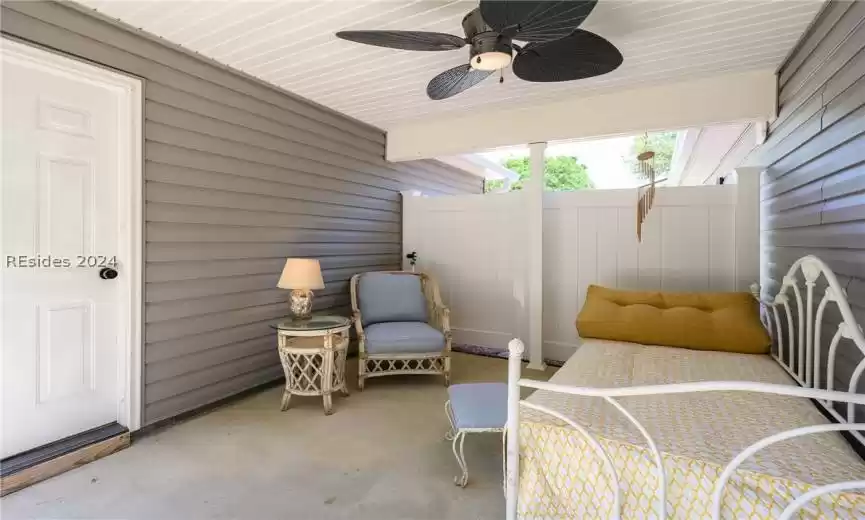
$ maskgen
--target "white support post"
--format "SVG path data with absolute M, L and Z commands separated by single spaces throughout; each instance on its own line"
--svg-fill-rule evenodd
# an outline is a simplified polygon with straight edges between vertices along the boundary
M 526 196 L 528 200 L 526 205 L 529 246 L 528 251 L 528 271 L 527 276 L 528 298 L 528 324 L 529 368 L 539 370 L 545 369 L 542 350 L 543 342 L 542 334 L 543 320 L 543 205 L 545 156 L 546 142 L 530 143 L 530 177 L 525 187 Z
M 508 400 L 506 432 L 505 472 L 506 520 L 517 520 L 517 500 L 519 489 L 519 414 L 521 366 L 524 349 L 524 343 L 518 339 L 513 339 L 508 343 L 509 355 L 508 378 Z
M 761 259 L 760 235 L 761 227 L 760 196 L 760 179 L 762 172 L 762 168 L 756 167 L 740 167 L 735 170 L 736 197 L 735 214 L 735 270 L 736 290 L 743 291 L 748 291 L 751 284 L 761 279 L 761 266 L 766 265 Z

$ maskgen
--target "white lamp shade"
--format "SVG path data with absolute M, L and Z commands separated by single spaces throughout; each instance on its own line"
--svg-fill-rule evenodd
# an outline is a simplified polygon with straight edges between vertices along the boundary
M 319 261 L 314 259 L 294 258 L 288 258 L 286 262 L 277 285 L 279 288 L 288 289 L 322 289 L 325 287 L 321 273 Z

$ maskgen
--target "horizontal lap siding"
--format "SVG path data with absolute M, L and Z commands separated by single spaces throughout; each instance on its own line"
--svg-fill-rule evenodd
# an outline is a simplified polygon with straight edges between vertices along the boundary
M 320 259 L 327 288 L 317 292 L 317 310 L 348 311 L 348 279 L 357 272 L 399 268 L 401 247 L 401 190 L 414 189 L 435 195 L 482 192 L 482 180 L 433 160 L 397 164 L 384 161 L 384 132 L 143 35 L 80 10 L 48 2 L 7 2 L 2 6 L 2 31 L 7 34 L 139 76 L 145 80 L 144 174 L 145 217 L 144 424 L 152 423 L 282 376 L 269 322 L 286 314 L 286 293 L 274 287 L 286 256 L 312 256 Z
M 762 186 L 764 277 L 765 290 L 771 293 L 776 290 L 791 264 L 802 255 L 812 254 L 822 258 L 838 275 L 860 323 L 865 324 L 865 2 L 845 2 L 831 1 L 779 72 L 779 118 L 771 124 L 769 138 L 760 151 L 765 170 Z M 836 383 L 845 385 L 862 355 L 848 342 L 840 346 L 836 366 Z M 839 316 L 828 315 L 824 321 L 824 350 L 839 321 Z M 858 390 L 865 390 L 864 382 Z

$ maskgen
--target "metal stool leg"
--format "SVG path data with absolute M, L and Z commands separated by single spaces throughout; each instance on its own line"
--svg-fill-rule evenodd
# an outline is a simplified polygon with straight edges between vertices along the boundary
M 453 440 L 457 433 L 455 422 L 452 410 L 450 406 L 450 401 L 448 400 L 445 404 L 445 409 L 446 415 L 449 421 L 450 426 L 450 430 L 445 434 L 445 439 L 449 441 Z
M 455 485 L 462 487 L 466 486 L 468 479 L 468 472 L 467 465 L 465 460 L 463 446 L 466 433 L 463 431 L 458 431 L 453 439 L 452 448 L 453 452 L 462 471 L 461 475 L 454 478 Z M 456 448 L 459 443 L 459 450 Z

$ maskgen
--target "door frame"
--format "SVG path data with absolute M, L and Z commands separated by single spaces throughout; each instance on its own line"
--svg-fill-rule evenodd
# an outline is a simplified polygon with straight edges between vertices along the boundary
M 115 90 L 121 102 L 117 123 L 119 128 L 128 127 L 130 131 L 129 140 L 121 140 L 118 158 L 118 170 L 129 172 L 118 177 L 118 199 L 121 211 L 120 234 L 119 243 L 123 258 L 127 259 L 128 265 L 119 264 L 120 269 L 129 275 L 124 277 L 121 314 L 127 318 L 122 322 L 119 337 L 122 351 L 118 353 L 118 386 L 122 392 L 117 401 L 117 422 L 132 431 L 139 429 L 142 421 L 143 337 L 143 234 L 143 119 L 144 83 L 141 78 L 54 50 L 5 36 L 1 40 L 2 53 L 42 69 L 62 74 Z

